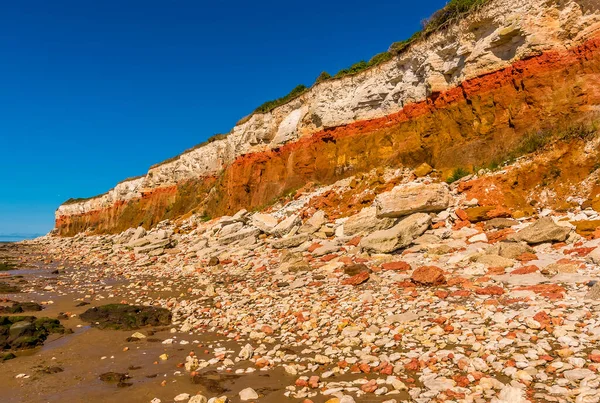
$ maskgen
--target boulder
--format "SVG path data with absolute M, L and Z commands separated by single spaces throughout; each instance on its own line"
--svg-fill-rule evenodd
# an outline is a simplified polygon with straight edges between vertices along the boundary
M 495 207 L 489 206 L 478 206 L 476 207 L 468 208 L 464 210 L 467 217 L 468 221 L 475 223 L 483 221 L 486 221 L 491 218 L 487 214 L 495 209 Z
M 280 249 L 297 247 L 305 242 L 309 239 L 309 235 L 305 233 L 300 234 L 288 237 L 281 238 L 273 241 L 270 245 L 275 249 Z
M 280 222 L 275 226 L 271 232 L 273 236 L 281 237 L 287 235 L 295 226 L 299 224 L 300 220 L 299 216 L 296 214 L 286 218 Z
M 343 280 L 342 283 L 344 285 L 351 285 L 356 286 L 361 284 L 365 282 L 369 279 L 370 275 L 367 271 L 363 271 L 349 278 Z
M 97 327 L 101 329 L 120 329 L 127 330 L 138 329 L 145 326 L 163 326 L 171 324 L 172 313 L 167 309 L 149 306 L 139 306 L 123 304 L 109 304 L 89 309 L 80 315 L 80 319 L 91 324 L 93 327 Z
M 137 228 L 134 233 L 130 240 L 135 240 L 143 238 L 147 233 L 147 231 L 141 226 Z
M 370 206 L 362 209 L 359 213 L 352 216 L 343 224 L 343 228 L 344 236 L 352 236 L 369 234 L 375 231 L 389 229 L 397 223 L 397 219 L 393 218 L 377 218 L 377 208 L 374 206 Z
M 252 388 L 248 387 L 240 391 L 239 394 L 240 400 L 245 401 L 249 400 L 258 399 L 258 393 L 254 390 Z
M 339 246 L 336 242 L 330 241 L 323 241 L 322 243 L 321 241 L 321 246 L 312 252 L 313 256 L 318 257 L 337 252 L 338 251 L 340 247 Z
M 561 242 L 565 241 L 572 230 L 572 228 L 556 224 L 551 217 L 544 217 L 513 235 L 508 238 L 514 241 L 523 241 L 529 244 L 537 244 L 556 241 Z
M 418 177 L 423 177 L 427 175 L 433 171 L 433 168 L 428 164 L 424 162 L 420 165 L 414 170 L 414 174 Z
M 504 258 L 511 259 L 516 259 L 525 253 L 535 253 L 534 249 L 529 246 L 524 242 L 499 242 L 494 245 L 486 250 L 486 253 L 493 255 L 498 255 Z
M 348 265 L 343 268 L 345 274 L 352 277 L 362 272 L 368 272 L 370 271 L 369 267 L 364 264 L 360 263 L 358 264 L 352 264 Z
M 273 230 L 278 224 L 278 221 L 273 215 L 257 213 L 252 216 L 251 220 L 251 224 L 263 232 L 269 234 L 271 234 Z
M 583 221 L 579 221 L 571 222 L 571 224 L 575 225 L 575 230 L 578 234 L 582 236 L 587 237 L 591 236 L 600 226 L 600 220 L 591 220 L 589 221 L 585 220 Z
M 390 229 L 377 231 L 362 239 L 360 243 L 361 248 L 367 251 L 377 253 L 389 253 L 402 248 L 409 246 L 414 240 L 425 232 L 431 223 L 431 218 L 428 214 L 418 213 L 407 217 L 402 220 L 396 225 Z
M 325 217 L 325 211 L 319 210 L 310 218 L 305 222 L 299 230 L 299 233 L 303 233 L 312 234 L 318 231 L 327 221 Z
M 443 271 L 439 267 L 433 266 L 423 266 L 416 269 L 411 276 L 411 279 L 414 283 L 422 285 L 437 285 L 446 283 L 446 279 Z
M 129 242 L 127 245 L 128 246 L 132 248 L 141 247 L 147 245 L 151 243 L 151 240 L 146 238 L 139 238 L 141 239 L 136 239 Z
M 438 183 L 433 184 L 410 184 L 398 185 L 390 191 L 381 194 L 376 197 L 374 203 L 377 209 L 377 216 L 381 218 L 386 217 L 396 218 L 405 216 L 419 212 L 438 212 L 446 209 L 450 203 L 450 193 L 446 184 Z
M 518 224 L 518 221 L 512 219 L 506 218 L 493 218 L 485 223 L 484 230 L 488 231 L 494 229 L 502 229 L 511 227 Z
M 234 242 L 243 240 L 247 238 L 253 237 L 254 238 L 260 234 L 260 230 L 253 228 L 246 228 L 237 232 L 219 239 L 219 244 L 223 246 L 224 245 L 228 245 L 234 243 Z
M 597 247 L 589 253 L 586 258 L 587 261 L 592 263 L 599 264 L 600 264 L 600 247 Z
M 244 228 L 244 224 L 240 222 L 236 222 L 229 224 L 225 225 L 220 229 L 219 234 L 220 237 L 225 237 L 238 232 Z
M 136 247 L 134 248 L 134 252 L 138 254 L 148 253 L 155 250 L 164 248 L 166 246 L 171 242 L 167 239 L 163 239 L 165 240 L 160 240 L 150 244 L 144 245 L 146 246 Z
M 0 316 L 0 350 L 11 349 L 16 350 L 33 348 L 43 344 L 47 337 L 51 333 L 66 333 L 68 330 L 63 327 L 58 320 L 45 317 L 37 318 L 33 316 Z

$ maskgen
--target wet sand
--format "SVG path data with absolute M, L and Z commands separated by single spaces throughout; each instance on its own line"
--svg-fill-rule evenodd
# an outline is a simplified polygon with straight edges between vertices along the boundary
M 227 395 L 232 402 L 240 402 L 238 392 L 248 386 L 259 392 L 259 402 L 272 403 L 284 401 L 299 401 L 284 396 L 285 388 L 292 379 L 280 368 L 237 375 L 232 372 L 239 368 L 248 369 L 248 364 L 239 363 L 228 372 L 218 371 L 210 367 L 200 371 L 195 384 L 190 375 L 182 366 L 191 350 L 201 359 L 214 358 L 214 347 L 224 347 L 232 352 L 239 350 L 240 344 L 218 335 L 205 332 L 201 335 L 177 332 L 168 327 L 137 330 L 150 336 L 139 341 L 126 341 L 136 331 L 99 330 L 80 320 L 79 315 L 91 307 L 112 303 L 138 303 L 183 295 L 185 285 L 172 284 L 171 291 L 153 290 L 139 293 L 140 279 L 131 280 L 124 276 L 105 276 L 102 270 L 97 268 L 75 267 L 64 262 L 52 261 L 29 246 L 14 244 L 0 245 L 0 258 L 18 263 L 18 269 L 0 273 L 0 281 L 21 286 L 21 293 L 0 294 L 0 299 L 22 302 L 37 302 L 45 306 L 42 311 L 17 314 L 56 318 L 65 313 L 70 318 L 60 320 L 63 326 L 72 330 L 72 335 L 50 335 L 42 347 L 15 352 L 17 358 L 0 363 L 1 401 L 5 403 L 46 402 L 149 402 L 156 397 L 163 402 L 172 402 L 175 396 L 182 393 L 201 394 L 209 397 Z M 132 378 L 125 380 L 131 386 L 123 387 L 101 381 L 100 375 L 110 371 L 127 374 Z M 166 339 L 185 340 L 190 344 L 162 344 Z M 372 396 L 359 400 L 366 402 L 382 402 L 383 398 Z M 59 367 L 62 372 L 50 373 L 43 372 L 50 367 Z M 146 278 L 148 284 L 161 282 L 165 279 Z M 327 401 L 324 397 L 315 397 L 315 403 Z M 159 359 L 162 354 L 168 354 L 168 360 Z M 81 301 L 87 301 L 89 305 L 77 306 Z M 344 375 L 339 381 L 352 378 Z M 17 378 L 20 373 L 26 377 Z

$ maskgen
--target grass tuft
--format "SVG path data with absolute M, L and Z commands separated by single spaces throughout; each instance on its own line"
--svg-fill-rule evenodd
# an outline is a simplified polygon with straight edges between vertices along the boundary
M 459 168 L 454 169 L 451 174 L 446 180 L 447 183 L 450 184 L 459 180 L 464 177 L 465 177 L 470 174 L 470 172 L 462 167 L 457 167 Z

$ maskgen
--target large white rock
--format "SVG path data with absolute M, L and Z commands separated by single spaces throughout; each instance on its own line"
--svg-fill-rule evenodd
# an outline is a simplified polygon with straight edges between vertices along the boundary
M 378 253 L 389 253 L 399 249 L 410 245 L 414 240 L 425 232 L 431 223 L 431 217 L 427 214 L 421 213 L 417 213 L 403 219 L 396 225 L 390 229 L 377 231 L 366 237 L 361 240 L 360 245 L 366 251 Z
M 239 394 L 241 400 L 244 401 L 255 399 L 258 399 L 258 393 L 254 390 L 253 389 L 248 387 L 240 391 Z
M 377 209 L 377 217 L 401 217 L 419 212 L 438 212 L 446 209 L 450 203 L 450 194 L 447 185 L 442 183 L 426 184 L 413 183 L 395 186 L 391 191 L 380 194 L 375 199 L 374 204 Z
M 275 226 L 271 232 L 272 235 L 276 236 L 281 237 L 288 234 L 300 221 L 300 217 L 296 214 L 295 214 L 286 218 L 280 222 Z
M 276 240 L 272 242 L 271 246 L 276 249 L 292 248 L 300 245 L 308 240 L 309 238 L 308 234 L 299 234 L 293 236 L 281 238 Z
M 275 217 L 269 214 L 256 213 L 252 216 L 251 220 L 251 224 L 263 232 L 270 234 L 277 225 L 279 221 Z
M 317 232 L 327 221 L 325 217 L 325 211 L 319 210 L 311 217 L 305 222 L 299 230 L 299 233 L 304 233 L 311 234 Z
M 141 226 L 137 228 L 134 233 L 130 240 L 130 242 L 133 241 L 143 238 L 146 234 L 147 233 L 145 229 Z
M 227 236 L 219 238 L 219 245 L 228 245 L 237 241 L 243 240 L 247 238 L 255 238 L 261 232 L 255 228 L 246 228 Z
M 368 234 L 378 230 L 383 230 L 391 228 L 398 220 L 394 218 L 377 218 L 377 208 L 374 206 L 370 206 L 362 209 L 360 212 L 348 218 L 348 219 L 343 225 L 343 232 L 344 236 L 350 236 Z
M 551 217 L 543 217 L 527 227 L 513 235 L 509 237 L 510 240 L 515 241 L 523 241 L 529 244 L 536 244 L 555 241 L 561 242 L 566 240 L 573 228 L 568 226 L 557 225 Z

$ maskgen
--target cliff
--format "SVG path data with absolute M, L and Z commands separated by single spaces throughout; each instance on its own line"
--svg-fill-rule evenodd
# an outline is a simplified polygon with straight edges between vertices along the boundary
M 122 182 L 105 194 L 91 199 L 71 201 L 60 206 L 56 212 L 56 228 L 61 235 L 71 235 L 86 230 L 98 232 L 117 232 L 140 225 L 149 227 L 166 218 L 176 218 L 192 212 L 209 216 L 234 213 L 241 208 L 253 209 L 265 206 L 281 196 L 312 182 L 325 184 L 378 167 L 415 166 L 425 162 L 446 174 L 458 167 L 484 166 L 514 151 L 524 136 L 536 131 L 594 119 L 600 109 L 600 3 L 592 0 L 549 1 L 545 0 L 493 0 L 455 23 L 418 41 L 390 60 L 358 74 L 319 83 L 299 97 L 266 113 L 256 113 L 236 125 L 228 136 L 192 150 L 164 163 L 152 167 L 145 176 Z

